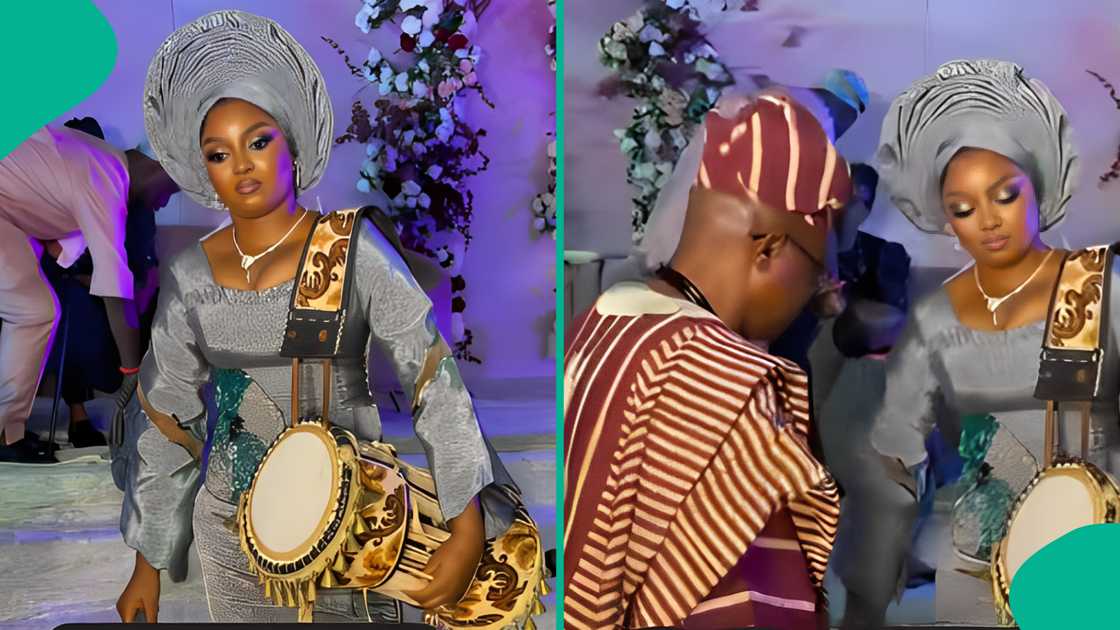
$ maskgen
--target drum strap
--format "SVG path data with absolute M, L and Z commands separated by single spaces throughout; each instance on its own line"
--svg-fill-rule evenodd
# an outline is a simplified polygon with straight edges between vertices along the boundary
M 1108 338 L 1108 308 L 1111 285 L 1111 267 L 1115 246 L 1095 246 L 1068 254 L 1062 262 L 1058 280 L 1051 297 L 1043 340 L 1035 398 L 1047 401 L 1045 433 L 1045 466 L 1051 465 L 1060 446 L 1060 403 L 1072 403 L 1081 409 L 1081 456 L 1087 457 L 1091 415 L 1091 404 L 1100 392 L 1102 341 Z
M 320 359 L 323 367 L 322 421 L 327 422 L 331 390 L 331 359 L 338 354 L 352 290 L 354 261 L 351 244 L 363 219 L 369 219 L 403 259 L 404 250 L 391 220 L 375 205 L 336 211 L 322 216 L 316 222 L 305 243 L 291 298 L 287 323 L 279 355 L 292 358 L 292 423 L 299 422 L 300 365 L 303 360 Z

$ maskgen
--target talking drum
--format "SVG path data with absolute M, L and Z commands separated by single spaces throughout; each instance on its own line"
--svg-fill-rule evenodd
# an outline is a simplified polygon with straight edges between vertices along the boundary
M 995 602 L 1005 621 L 1010 621 L 1010 588 L 1015 575 L 1027 560 L 1045 546 L 1077 528 L 1094 524 L 1115 523 L 1120 512 L 1120 489 L 1108 475 L 1092 464 L 1076 459 L 1066 459 L 1043 469 L 1019 496 L 1011 512 L 1004 537 L 994 550 L 991 567 Z
M 428 471 L 402 462 L 389 444 L 360 442 L 350 433 L 307 420 L 281 433 L 262 459 L 250 489 L 242 496 L 238 516 L 241 544 L 253 572 L 261 578 L 266 595 L 282 606 L 299 607 L 299 621 L 309 622 L 317 589 L 334 588 L 369 590 L 415 605 L 406 593 L 422 589 L 432 579 L 423 572 L 432 554 L 451 535 L 436 498 L 434 482 Z M 546 592 L 539 530 L 522 507 L 506 533 L 487 542 L 476 575 L 460 602 L 429 614 L 425 622 L 446 629 L 534 628 L 531 616 L 544 611 L 538 599 Z
M 1097 246 L 1066 254 L 1062 261 L 1046 320 L 1035 399 L 1046 401 L 1043 468 L 1018 496 L 1008 518 L 1003 538 L 993 551 L 990 568 L 995 607 L 1001 622 L 1011 622 L 1010 589 L 1016 574 L 1030 557 L 1047 545 L 1075 529 L 1089 525 L 1116 522 L 1120 503 L 1120 489 L 1108 474 L 1089 461 L 1092 429 L 1092 402 L 1106 397 L 1101 388 L 1103 373 L 1101 361 L 1110 332 L 1108 328 L 1114 246 Z M 1080 409 L 1080 459 L 1062 454 L 1061 408 Z

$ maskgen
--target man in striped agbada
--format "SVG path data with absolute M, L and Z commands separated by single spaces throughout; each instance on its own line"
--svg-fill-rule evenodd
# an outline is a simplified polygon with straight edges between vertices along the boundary
M 835 484 L 809 449 L 808 382 L 798 366 L 767 353 L 765 344 L 779 335 L 825 283 L 835 217 L 851 195 L 850 171 L 812 115 L 785 95 L 764 93 L 728 117 L 712 111 L 696 141 L 705 143 L 676 254 L 648 283 L 620 283 L 606 292 L 572 329 L 565 358 L 565 627 L 572 629 L 671 627 L 698 628 L 828 628 L 822 582 L 840 514 Z

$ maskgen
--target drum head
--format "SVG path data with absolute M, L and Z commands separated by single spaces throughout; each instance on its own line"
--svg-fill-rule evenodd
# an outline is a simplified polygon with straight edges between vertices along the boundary
M 1049 471 L 1024 498 L 1009 525 L 1006 544 L 1006 574 L 1010 583 L 1021 566 L 1036 552 L 1074 529 L 1100 522 L 1100 494 L 1095 482 L 1084 470 L 1070 468 Z
M 279 561 L 290 560 L 306 553 L 319 541 L 328 524 L 340 488 L 336 447 L 330 435 L 317 427 L 297 426 L 282 436 L 262 463 L 255 479 L 248 507 L 249 526 L 260 549 L 266 556 Z

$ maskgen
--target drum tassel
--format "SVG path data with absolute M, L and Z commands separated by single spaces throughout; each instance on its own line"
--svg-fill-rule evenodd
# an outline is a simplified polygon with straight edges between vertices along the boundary
M 344 575 L 346 572 L 348 567 L 344 557 L 341 553 L 336 556 L 335 562 L 331 568 L 331 570 L 340 575 Z

